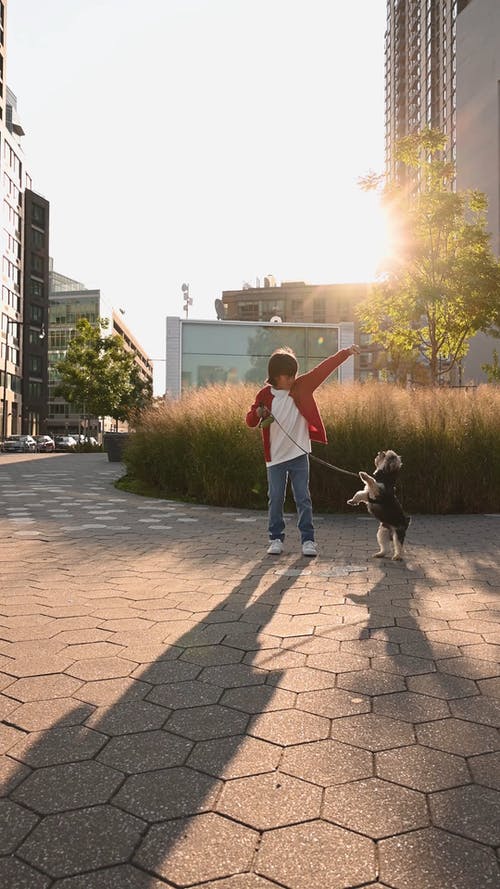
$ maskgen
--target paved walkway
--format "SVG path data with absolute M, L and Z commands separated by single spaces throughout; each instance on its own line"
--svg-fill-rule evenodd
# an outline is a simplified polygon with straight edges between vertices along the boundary
M 499 721 L 500 516 L 415 517 L 409 532 L 406 564 L 374 561 L 376 524 L 364 514 L 318 518 L 319 559 L 302 559 L 292 518 L 284 556 L 265 556 L 266 519 L 263 513 L 207 508 L 140 498 L 116 491 L 112 483 L 122 470 L 103 455 L 1 456 L 0 461 L 0 755 L 3 797 L 0 803 L 0 885 L 8 889 L 154 889 L 167 886 L 212 889 L 353 889 L 488 889 L 500 886 L 500 784 Z

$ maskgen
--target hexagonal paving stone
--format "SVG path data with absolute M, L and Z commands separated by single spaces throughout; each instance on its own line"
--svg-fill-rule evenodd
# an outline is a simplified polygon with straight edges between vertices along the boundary
M 35 771 L 13 793 L 13 798 L 42 814 L 50 814 L 94 805 L 107 802 L 123 779 L 123 774 L 94 761 L 85 761 L 42 768 Z
M 461 647 L 463 652 L 467 657 L 494 661 L 497 665 L 500 661 L 500 644 L 482 643 L 469 645 L 467 644 L 462 644 Z
M 20 702 L 6 696 L 0 693 L 0 721 L 4 721 L 8 716 L 21 706 Z M 8 722 L 14 722 L 11 718 Z
M 38 821 L 37 816 L 16 804 L 16 803 L 3 798 L 0 802 L 0 855 L 6 855 L 12 853 L 22 841 Z
M 475 781 L 479 784 L 500 790 L 500 752 L 495 752 L 472 757 L 468 761 L 468 763 Z
M 260 651 L 254 651 L 248 652 L 244 657 L 244 663 L 251 664 L 267 671 L 279 671 L 295 667 L 300 667 L 304 666 L 306 659 L 305 654 L 295 651 L 282 648 L 274 648 L 272 649 L 264 649 Z
M 3 795 L 8 796 L 15 787 L 17 786 L 30 774 L 31 770 L 20 762 L 7 755 L 0 755 L 0 786 Z
M 162 728 L 171 711 L 166 708 L 155 705 L 146 701 L 132 701 L 122 704 L 117 704 L 110 708 L 102 707 L 96 708 L 93 713 L 86 721 L 86 725 L 108 735 L 118 735 L 149 731 Z
M 181 656 L 181 660 L 204 666 L 222 665 L 239 663 L 243 658 L 243 652 L 220 643 L 219 645 L 201 646 L 187 649 Z
M 60 814 L 46 816 L 20 847 L 19 853 L 27 862 L 41 868 L 54 877 L 68 876 L 83 870 L 88 870 L 125 862 L 138 842 L 144 829 L 144 822 L 111 806 L 105 805 Z
M 391 750 L 375 754 L 376 774 L 391 781 L 424 792 L 430 792 L 462 785 L 469 783 L 470 779 L 466 763 L 463 758 L 418 745 L 414 745 L 398 750 Z
M 11 887 L 17 889 L 47 889 L 52 882 L 50 878 L 43 875 L 19 859 L 13 856 L 0 858 L 0 885 L 4 887 Z
M 9 675 L 20 678 L 29 677 L 35 677 L 52 674 L 63 673 L 73 662 L 76 658 L 63 654 L 58 655 L 33 657 L 20 657 L 16 659 L 9 660 L 8 664 L 4 663 L 2 667 L 3 671 Z
M 280 767 L 280 771 L 319 785 L 325 787 L 372 776 L 373 772 L 372 755 L 367 751 L 332 740 L 324 740 L 287 748 L 284 752 Z
M 292 708 L 296 699 L 295 693 L 266 685 L 262 686 L 249 686 L 226 690 L 221 697 L 221 704 L 252 714 Z
M 53 889 L 166 889 L 170 884 L 158 880 L 130 865 L 125 864 L 85 874 L 56 881 L 53 885 Z
M 148 821 L 163 821 L 209 811 L 213 806 L 220 790 L 221 783 L 213 778 L 186 767 L 179 767 L 134 775 L 128 778 L 114 799 L 113 803 L 133 814 Z
M 477 685 L 482 695 L 498 698 L 500 698 L 500 678 L 491 678 L 493 679 L 481 680 L 477 680 Z
M 320 788 L 284 774 L 267 773 L 228 781 L 225 785 L 217 806 L 217 811 L 261 831 L 319 817 L 322 793 Z
M 41 732 L 33 732 L 16 743 L 9 752 L 11 756 L 35 768 L 68 762 L 75 762 L 93 758 L 106 742 L 106 737 L 96 732 L 81 726 L 72 726 L 65 728 L 56 728 Z
M 23 679 L 19 679 L 10 684 L 8 690 L 7 694 L 11 697 L 23 702 L 48 700 L 53 698 L 62 697 L 69 697 L 81 686 L 81 682 L 64 674 L 54 674 L 54 675 L 34 677 Z
M 479 786 L 467 786 L 444 791 L 430 795 L 429 801 L 432 820 L 435 825 L 451 833 L 455 833 L 488 845 L 496 846 L 500 845 L 500 793 L 492 789 Z
M 209 685 L 199 680 L 171 683 L 160 685 L 156 685 L 147 696 L 147 700 L 172 709 L 179 709 L 214 704 L 219 701 L 223 693 L 222 688 Z
M 445 718 L 450 715 L 449 705 L 444 701 L 433 697 L 412 692 L 402 692 L 374 698 L 373 707 L 374 713 L 413 723 L 423 722 L 434 719 Z
M 331 736 L 336 739 L 368 750 L 374 751 L 406 746 L 414 743 L 415 739 L 413 729 L 409 724 L 371 713 L 336 719 L 332 722 Z
M 269 831 L 263 837 L 257 858 L 256 869 L 258 873 L 291 889 L 310 889 L 317 886 L 323 889 L 342 889 L 376 879 L 375 844 L 369 839 L 321 821 L 313 821 L 305 824 Z
M 118 678 L 120 679 L 99 680 L 84 683 L 73 696 L 79 699 L 97 706 L 107 704 L 122 703 L 133 700 L 142 699 L 151 691 L 151 685 L 141 681 L 128 678 Z
M 476 696 L 474 697 L 449 701 L 450 711 L 454 717 L 500 728 L 500 701 L 496 699 L 483 696 Z
M 204 881 L 214 880 L 249 869 L 258 840 L 258 834 L 251 829 L 235 823 L 219 815 L 208 813 L 188 819 L 181 819 L 152 827 L 135 855 L 135 861 L 152 872 L 178 885 L 190 885 Z
M 263 684 L 266 680 L 267 674 L 264 670 L 260 670 L 247 664 L 236 663 L 217 666 L 205 667 L 200 675 L 200 680 L 225 689 Z
M 499 884 L 499 876 L 498 863 L 493 852 L 484 847 L 469 840 L 453 836 L 437 829 L 427 828 L 381 841 L 379 845 L 380 880 L 400 889 L 415 889 L 417 880 L 419 889 L 468 889 L 479 886 L 483 889 L 495 889 Z
M 244 874 L 238 874 L 225 879 L 207 883 L 199 884 L 197 889 L 276 889 L 276 884 L 270 882 L 266 879 L 259 876 L 253 873 L 248 873 Z
M 399 653 L 397 644 L 375 639 L 358 639 L 341 642 L 341 651 L 349 652 L 367 657 L 394 655 Z
M 368 669 L 370 665 L 369 658 L 345 652 L 335 651 L 333 652 L 310 655 L 307 661 L 307 666 L 323 670 L 339 673 Z
M 354 782 L 326 790 L 323 812 L 323 816 L 341 826 L 377 839 L 427 826 L 429 821 L 424 794 L 375 778 Z
M 244 733 L 248 720 L 248 715 L 219 705 L 208 706 L 184 709 L 175 711 L 165 725 L 168 730 L 195 740 L 204 740 Z
M 360 694 L 371 695 L 376 695 L 385 694 L 402 691 L 406 689 L 405 683 L 402 677 L 391 673 L 378 671 L 371 669 L 359 671 L 351 672 L 340 674 L 337 678 L 337 683 L 338 687 Z
M 407 681 L 409 690 L 414 692 L 428 695 L 446 700 L 474 695 L 478 694 L 478 689 L 475 683 L 468 679 L 437 672 L 435 673 L 409 677 Z
M 78 660 L 69 667 L 66 672 L 70 675 L 85 681 L 89 681 L 107 679 L 112 679 L 129 676 L 134 669 L 134 664 L 129 660 L 114 656 L 98 658 L 87 658 L 82 660 Z
M 165 683 L 173 683 L 196 679 L 201 672 L 201 665 L 193 664 L 176 660 L 162 660 L 149 665 L 137 667 L 131 674 L 133 678 L 147 682 L 153 685 Z
M 72 645 L 66 651 L 67 654 L 71 654 L 73 661 L 80 661 L 86 659 L 95 660 L 110 657 L 115 658 L 122 652 L 122 646 L 117 645 L 112 642 L 95 642 L 93 643 L 86 643 L 79 645 Z
M 299 667 L 285 670 L 281 673 L 271 674 L 268 678 L 268 684 L 291 691 L 300 692 L 326 688 L 333 688 L 335 684 L 335 674 L 330 672 L 306 667 Z
M 286 746 L 327 738 L 329 734 L 329 720 L 296 710 L 281 710 L 276 712 L 266 713 L 252 719 L 247 733 L 279 745 Z
M 118 736 L 111 739 L 99 756 L 99 761 L 103 762 L 124 772 L 133 774 L 163 768 L 168 768 L 183 765 L 193 746 L 191 741 L 172 734 L 164 730 Z
M 446 719 L 423 724 L 416 728 L 419 743 L 451 753 L 466 756 L 499 750 L 500 736 L 496 729 L 450 717 Z
M 371 707 L 369 698 L 341 689 L 325 689 L 301 693 L 297 697 L 297 709 L 333 719 L 339 717 L 369 712 Z
M 244 736 L 234 736 L 198 742 L 195 746 L 187 761 L 187 765 L 214 776 L 227 779 L 252 775 L 275 770 L 281 754 L 280 748 L 267 742 L 255 738 Z
M 442 659 L 437 662 L 438 670 L 445 673 L 459 676 L 471 679 L 484 679 L 494 677 L 500 675 L 500 666 L 493 661 L 474 658 L 468 657 L 455 657 L 447 659 Z
M 73 725 L 81 724 L 93 712 L 93 708 L 89 705 L 81 703 L 72 698 L 55 698 L 57 699 L 37 702 L 30 702 L 19 705 L 9 719 L 10 723 L 28 732 L 38 731 L 56 726 Z
M 372 669 L 384 672 L 394 673 L 403 676 L 409 676 L 434 672 L 436 668 L 433 661 L 427 658 L 416 657 L 402 654 L 390 656 L 379 656 L 372 658 Z

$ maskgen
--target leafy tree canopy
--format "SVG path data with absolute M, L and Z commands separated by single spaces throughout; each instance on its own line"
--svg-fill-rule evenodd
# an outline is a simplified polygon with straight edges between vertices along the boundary
M 75 335 L 69 343 L 66 356 L 54 366 L 60 380 L 54 392 L 79 408 L 85 413 L 92 416 L 110 416 L 117 420 L 128 420 L 151 400 L 152 394 L 150 385 L 142 378 L 131 353 L 126 351 L 122 339 L 117 335 L 106 335 L 109 324 L 108 319 L 98 319 L 97 325 L 93 325 L 86 318 L 77 321 Z
M 395 237 L 394 254 L 387 263 L 381 280 L 375 286 L 367 301 L 359 307 L 359 316 L 364 329 L 389 352 L 394 363 L 404 366 L 419 363 L 428 367 L 431 382 L 437 382 L 441 374 L 450 370 L 467 354 L 469 339 L 480 330 L 498 335 L 500 320 L 500 265 L 492 251 L 486 225 L 487 200 L 484 194 L 473 190 L 457 192 L 450 189 L 455 173 L 454 165 L 442 159 L 447 139 L 441 132 L 429 129 L 406 137 L 398 143 L 395 155 L 400 168 L 397 182 L 372 173 L 360 181 L 364 189 L 378 189 L 388 210 Z

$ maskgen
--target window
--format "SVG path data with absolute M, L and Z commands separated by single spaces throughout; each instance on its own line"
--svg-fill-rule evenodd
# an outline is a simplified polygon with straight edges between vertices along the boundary
M 44 288 L 42 283 L 38 281 L 31 279 L 31 296 L 35 298 L 43 299 L 44 293 Z
M 29 373 L 36 376 L 40 376 L 42 372 L 42 360 L 41 356 L 35 355 L 30 355 L 29 362 Z
M 40 225 L 42 228 L 45 224 L 45 208 L 36 204 L 32 204 L 32 221 L 36 224 Z
M 37 381 L 32 381 L 30 380 L 28 384 L 28 396 L 30 400 L 37 400 L 41 399 L 42 395 L 42 383 Z
M 36 254 L 32 253 L 31 256 L 31 262 L 33 271 L 37 274 L 43 277 L 44 271 L 44 258 Z
M 42 232 L 37 229 L 32 228 L 32 236 L 33 244 L 34 248 L 39 250 L 43 249 L 45 241 L 45 237 L 43 232 Z
M 30 321 L 32 322 L 41 324 L 43 321 L 43 308 L 39 306 L 35 305 L 31 305 L 30 310 Z

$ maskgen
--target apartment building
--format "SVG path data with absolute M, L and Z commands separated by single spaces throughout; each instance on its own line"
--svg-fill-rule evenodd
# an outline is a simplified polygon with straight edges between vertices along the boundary
M 458 0 L 387 0 L 387 23 L 385 41 L 385 146 L 386 170 L 391 178 L 401 178 L 402 172 L 394 156 L 394 149 L 398 140 L 425 127 L 438 128 L 448 136 L 448 159 L 456 161 L 456 90 L 457 86 L 456 55 L 456 36 L 458 9 Z
M 0 310 L 0 438 L 17 433 L 37 433 L 44 431 L 47 412 L 47 342 L 46 338 L 48 295 L 49 205 L 47 200 L 33 191 L 31 177 L 27 169 L 22 144 L 24 132 L 17 110 L 17 99 L 6 83 L 6 29 L 7 1 L 1 0 L 0 7 L 0 194 L 2 208 L 0 245 L 2 268 L 2 284 Z
M 55 364 L 65 357 L 68 345 L 75 333 L 77 321 L 83 317 L 93 324 L 97 324 L 98 318 L 107 318 L 109 323 L 108 332 L 120 336 L 127 351 L 132 353 L 142 378 L 152 386 L 153 368 L 151 361 L 137 339 L 125 324 L 121 313 L 105 303 L 99 289 L 87 289 L 84 284 L 55 271 L 51 260 L 49 276 L 50 286 L 48 337 L 48 398 L 47 431 L 51 434 L 80 434 L 87 430 L 87 419 L 84 404 L 79 409 L 54 394 L 59 380 Z M 90 417 L 90 434 L 97 438 L 104 432 L 115 429 L 115 421 L 109 417 L 100 418 Z M 124 429 L 128 428 L 126 424 L 122 424 Z

